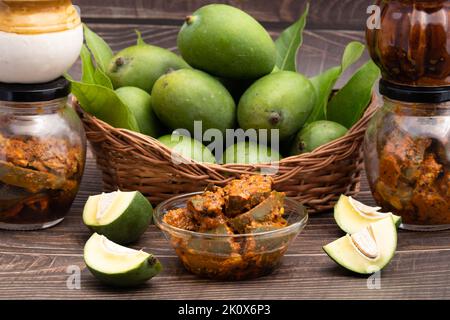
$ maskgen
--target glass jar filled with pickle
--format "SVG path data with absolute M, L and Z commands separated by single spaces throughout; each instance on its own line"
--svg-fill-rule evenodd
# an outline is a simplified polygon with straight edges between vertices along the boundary
M 402 217 L 402 228 L 421 231 L 441 230 L 450 228 L 450 87 L 412 87 L 396 85 L 381 79 L 380 84 L 380 92 L 384 97 L 384 104 L 371 121 L 366 134 L 364 146 L 366 170 L 372 192 L 376 202 L 386 210 Z
M 70 90 L 70 83 L 62 77 L 54 81 L 42 84 L 0 84 L 0 228 L 16 230 L 32 230 L 50 227 L 63 220 L 77 194 L 85 165 L 86 143 L 82 124 L 75 111 L 68 105 L 67 101 Z
M 402 85 L 428 87 L 450 85 L 450 1 L 446 0 L 376 0 L 375 4 L 380 8 L 379 26 L 367 29 L 366 35 L 368 47 L 373 60 L 380 67 L 384 79 L 390 82 Z

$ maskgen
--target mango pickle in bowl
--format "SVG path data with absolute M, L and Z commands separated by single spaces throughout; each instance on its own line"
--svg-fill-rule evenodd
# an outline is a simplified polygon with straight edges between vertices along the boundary
M 238 180 L 234 180 L 224 188 L 213 187 L 204 191 L 177 196 L 162 203 L 157 207 L 154 213 L 155 224 L 160 228 L 175 250 L 182 263 L 188 271 L 202 277 L 218 280 L 245 280 L 269 274 L 278 267 L 289 246 L 306 225 L 308 218 L 306 208 L 296 201 L 285 197 L 284 193 L 272 191 L 273 180 L 269 177 L 256 175 L 242 177 Z

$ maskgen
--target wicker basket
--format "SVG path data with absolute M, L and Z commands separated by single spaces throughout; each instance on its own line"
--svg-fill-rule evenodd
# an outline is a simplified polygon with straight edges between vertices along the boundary
M 171 160 L 171 151 L 155 139 L 129 130 L 115 128 L 83 111 L 80 107 L 75 106 L 83 122 L 87 136 L 94 150 L 98 166 L 102 172 L 105 191 L 122 190 L 140 190 L 154 205 L 175 195 L 202 190 L 209 184 L 222 185 L 241 174 L 258 172 L 268 165 L 215 165 L 192 162 L 187 164 L 175 165 Z M 375 94 L 362 119 L 351 128 L 347 135 L 317 149 L 311 153 L 285 158 L 280 161 L 278 173 L 274 176 L 276 190 L 286 192 L 288 196 L 296 199 L 308 207 L 311 213 L 330 210 L 341 194 L 354 195 L 360 191 L 360 180 L 363 164 L 361 145 L 368 122 L 376 109 L 378 99 Z

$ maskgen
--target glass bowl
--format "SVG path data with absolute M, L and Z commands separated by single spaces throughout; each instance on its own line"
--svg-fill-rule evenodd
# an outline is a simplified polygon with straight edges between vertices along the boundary
M 154 219 L 156 226 L 161 229 L 174 248 L 181 261 L 187 270 L 199 276 L 219 280 L 242 280 L 254 278 L 269 274 L 280 265 L 281 260 L 290 245 L 307 224 L 308 216 L 306 208 L 295 200 L 289 198 L 285 199 L 285 209 L 284 218 L 288 221 L 288 225 L 280 229 L 258 233 L 229 235 L 211 234 L 189 231 L 175 227 L 164 222 L 163 217 L 170 210 L 186 207 L 187 201 L 193 196 L 202 193 L 198 192 L 174 197 L 161 203 L 154 211 Z

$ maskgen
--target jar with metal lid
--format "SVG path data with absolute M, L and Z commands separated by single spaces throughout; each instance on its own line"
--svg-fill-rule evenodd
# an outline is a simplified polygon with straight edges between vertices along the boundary
M 401 216 L 403 222 L 402 227 L 406 229 L 424 231 L 438 230 L 450 228 L 450 87 L 422 88 L 400 86 L 381 80 L 380 85 L 380 91 L 384 98 L 384 105 L 374 116 L 369 125 L 366 133 L 364 150 L 366 170 L 372 192 L 377 203 L 385 210 Z
M 70 92 L 70 83 L 63 77 L 52 82 L 35 85 L 0 84 L 0 228 L 16 230 L 34 230 L 50 227 L 60 222 L 69 210 L 78 191 L 85 164 L 86 142 L 82 124 L 75 111 L 68 105 L 67 98 Z

